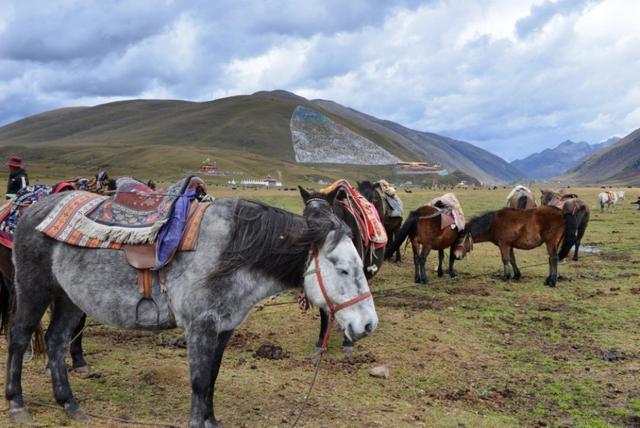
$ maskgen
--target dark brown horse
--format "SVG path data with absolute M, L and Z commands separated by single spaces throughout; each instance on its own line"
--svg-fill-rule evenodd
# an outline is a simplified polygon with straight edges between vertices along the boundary
M 374 205 L 384 226 L 388 239 L 386 250 L 390 248 L 393 242 L 396 238 L 402 224 L 402 216 L 392 216 L 392 210 L 387 201 L 383 190 L 379 182 L 375 183 L 371 183 L 370 181 L 364 181 L 360 182 L 357 182 L 359 192 Z M 399 247 L 395 253 L 396 257 L 395 262 L 401 262 L 401 255 Z
M 557 270 L 558 260 L 564 259 L 568 254 L 576 239 L 577 224 L 575 215 L 565 213 L 560 209 L 553 207 L 544 206 L 526 210 L 506 208 L 496 211 L 490 211 L 472 218 L 466 225 L 466 230 L 475 243 L 484 242 L 492 242 L 500 248 L 503 264 L 503 273 L 500 278 L 505 281 L 511 278 L 510 263 L 513 268 L 513 278 L 517 280 L 521 279 L 521 273 L 516 263 L 514 248 L 528 250 L 538 247 L 545 243 L 549 257 L 549 274 L 545 281 L 548 286 L 555 287 L 558 275 Z
M 575 215 L 577 224 L 577 236 L 575 242 L 575 248 L 573 260 L 577 262 L 578 258 L 579 248 L 590 219 L 590 210 L 588 205 L 575 194 L 566 192 L 562 190 L 558 192 L 541 188 L 541 204 L 544 205 L 554 206 L 562 209 L 564 213 Z
M 367 279 L 371 279 L 379 270 L 384 260 L 384 247 L 374 248 L 374 245 L 365 246 L 363 238 L 358 221 L 351 212 L 343 205 L 337 201 L 342 199 L 343 195 L 338 187 L 329 193 L 317 192 L 310 192 L 299 186 L 299 190 L 305 206 L 305 213 L 310 212 L 324 213 L 326 211 L 331 211 L 350 228 L 354 245 L 360 256 L 363 261 L 364 273 Z M 320 308 L 321 324 L 319 338 L 315 348 L 320 348 L 328 325 L 329 315 Z M 353 342 L 344 335 L 343 348 L 344 352 L 349 352 L 353 351 Z
M 408 218 L 402 226 L 395 240 L 385 253 L 385 257 L 390 257 L 397 251 L 408 236 L 412 245 L 415 273 L 415 283 L 428 283 L 427 272 L 425 266 L 428 254 L 432 250 L 438 250 L 439 259 L 438 268 L 438 276 L 442 277 L 444 273 L 443 266 L 444 250 L 450 247 L 449 258 L 449 274 L 452 278 L 457 276 L 454 266 L 454 262 L 463 258 L 467 252 L 471 251 L 473 247 L 473 242 L 470 236 L 462 231 L 449 227 L 441 228 L 441 216 L 446 214 L 443 210 L 429 205 L 425 205 L 411 212 Z

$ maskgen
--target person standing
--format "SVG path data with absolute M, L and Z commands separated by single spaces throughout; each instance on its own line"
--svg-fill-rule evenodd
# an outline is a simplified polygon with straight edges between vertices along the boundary
M 9 198 L 9 195 L 14 195 L 20 190 L 24 187 L 28 186 L 29 182 L 27 173 L 24 168 L 23 162 L 21 156 L 17 155 L 12 155 L 7 163 L 10 170 L 9 180 L 7 186 L 7 198 Z

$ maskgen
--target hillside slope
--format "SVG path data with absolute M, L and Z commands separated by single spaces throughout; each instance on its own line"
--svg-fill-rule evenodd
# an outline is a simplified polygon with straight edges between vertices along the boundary
M 586 142 L 574 142 L 570 140 L 566 140 L 555 147 L 530 155 L 525 158 L 512 161 L 511 164 L 523 173 L 525 178 L 540 179 L 545 179 L 553 177 L 563 173 L 577 166 L 584 160 L 597 151 L 620 140 L 621 139 L 615 137 L 598 144 L 590 144 Z
M 637 129 L 614 144 L 599 151 L 588 158 L 577 167 L 569 171 L 562 179 L 567 179 L 582 184 L 597 184 L 601 183 L 610 184 L 625 184 L 637 186 L 640 185 L 640 129 Z
M 33 155 L 45 160 L 51 151 L 71 150 L 75 147 L 94 147 L 98 148 L 122 146 L 191 147 L 200 152 L 208 150 L 234 151 L 237 156 L 248 153 L 287 162 L 296 162 L 290 125 L 293 112 L 300 106 L 316 111 L 334 123 L 331 129 L 343 129 L 342 137 L 369 141 L 399 160 L 437 162 L 451 171 L 460 170 L 487 183 L 504 183 L 518 178 L 519 173 L 504 160 L 472 145 L 437 135 L 412 130 L 392 122 L 378 119 L 329 101 L 319 100 L 311 101 L 286 91 L 262 91 L 251 95 L 230 97 L 207 102 L 193 102 L 170 100 L 135 100 L 116 102 L 90 107 L 66 108 L 35 115 L 0 128 L 0 146 L 29 148 Z

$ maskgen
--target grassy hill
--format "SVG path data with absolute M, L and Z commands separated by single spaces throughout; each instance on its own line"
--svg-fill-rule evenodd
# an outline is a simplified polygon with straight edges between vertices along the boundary
M 616 143 L 597 152 L 592 155 L 562 178 L 582 184 L 597 184 L 601 183 L 612 184 L 618 184 L 640 186 L 640 129 L 637 129 Z
M 438 162 L 452 171 L 457 169 L 484 182 L 507 182 L 517 177 L 505 161 L 469 144 L 430 134 L 432 139 L 440 138 L 439 146 L 426 144 L 425 136 L 396 124 L 375 118 L 327 101 L 310 101 L 285 91 L 271 91 L 204 102 L 191 102 L 171 100 L 130 100 L 89 107 L 64 108 L 35 115 L 0 128 L 0 155 L 19 152 L 36 168 L 68 167 L 79 174 L 87 170 L 108 169 L 143 175 L 173 175 L 196 169 L 204 158 L 212 157 L 222 169 L 256 177 L 264 173 L 279 173 L 289 180 L 304 181 L 312 177 L 354 176 L 361 178 L 391 177 L 393 171 L 390 167 L 344 166 L 296 163 L 290 131 L 290 119 L 295 108 L 300 105 L 313 109 L 371 141 L 402 160 Z M 432 177 L 410 177 L 414 181 L 431 182 Z

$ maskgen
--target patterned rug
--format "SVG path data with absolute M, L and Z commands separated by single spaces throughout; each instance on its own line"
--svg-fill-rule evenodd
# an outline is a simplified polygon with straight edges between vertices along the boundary
M 0 208 L 0 244 L 13 249 L 13 237 L 17 226 L 26 208 L 32 204 L 41 200 L 51 193 L 52 189 L 50 186 L 39 184 L 27 186 L 17 192 L 14 200 L 5 202 Z

